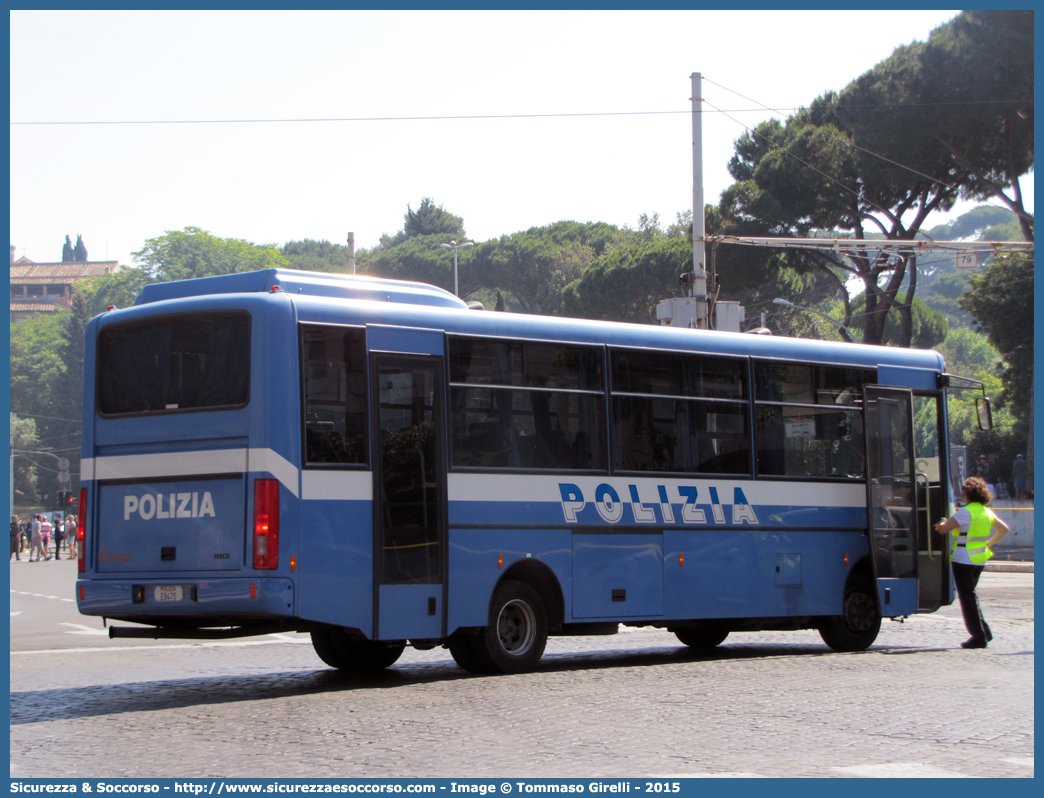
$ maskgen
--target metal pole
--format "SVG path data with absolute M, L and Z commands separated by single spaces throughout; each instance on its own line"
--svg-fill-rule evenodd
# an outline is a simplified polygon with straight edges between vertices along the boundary
M 454 295 L 459 297 L 458 274 L 458 265 L 457 248 L 455 247 L 453 248 L 454 260 Z
M 351 276 L 356 274 L 355 241 L 353 232 L 349 232 L 347 235 L 347 241 L 348 251 L 347 255 L 348 265 L 348 272 Z
M 707 291 L 705 261 L 705 235 L 703 175 L 702 162 L 702 74 L 694 71 L 691 75 L 691 86 L 693 154 L 693 267 L 694 277 L 692 294 L 697 301 L 697 328 L 706 329 L 710 327 L 706 302 Z

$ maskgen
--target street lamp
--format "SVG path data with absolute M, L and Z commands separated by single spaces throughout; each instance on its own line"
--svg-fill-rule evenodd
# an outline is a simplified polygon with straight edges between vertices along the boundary
M 452 241 L 448 244 L 441 244 L 440 246 L 444 248 L 449 248 L 453 250 L 454 260 L 454 294 L 459 297 L 457 258 L 458 260 L 457 250 L 461 248 L 473 246 L 473 242 L 466 242 L 458 245 L 456 241 Z
M 804 311 L 818 315 L 828 320 L 838 327 L 844 333 L 850 338 L 849 342 L 852 342 L 853 334 L 849 328 L 839 321 L 828 315 L 813 309 L 797 305 L 781 298 L 775 298 L 772 303 L 781 305 Z

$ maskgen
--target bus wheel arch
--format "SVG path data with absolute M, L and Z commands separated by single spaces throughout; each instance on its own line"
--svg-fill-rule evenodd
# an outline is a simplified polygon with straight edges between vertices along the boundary
M 877 597 L 870 558 L 862 558 L 853 568 L 846 581 L 843 594 L 841 615 L 824 618 L 818 628 L 821 637 L 828 646 L 837 651 L 849 652 L 866 650 L 875 641 L 880 629 L 882 619 Z
M 488 674 L 521 673 L 533 670 L 543 653 L 552 621 L 560 626 L 562 614 L 562 593 L 557 581 L 547 565 L 527 559 L 508 569 L 498 582 L 492 593 L 488 613 L 488 623 L 474 634 L 455 633 L 449 640 L 447 646 L 458 665 L 472 673 Z
M 497 587 L 509 579 L 528 583 L 540 593 L 547 615 L 549 631 L 559 631 L 564 620 L 564 601 L 563 594 L 559 581 L 549 566 L 537 559 L 527 558 L 512 564 L 499 579 Z

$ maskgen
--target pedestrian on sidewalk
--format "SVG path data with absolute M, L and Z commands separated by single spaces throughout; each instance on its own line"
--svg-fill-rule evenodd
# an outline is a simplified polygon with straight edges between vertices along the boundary
M 53 532 L 53 526 L 49 520 L 42 514 L 39 516 L 41 525 L 40 530 L 42 542 L 42 549 L 45 560 L 51 560 L 50 544 L 51 536 Z
M 1012 478 L 1016 500 L 1025 500 L 1027 497 L 1027 482 L 1026 478 L 1027 464 L 1022 454 L 1017 454 L 1012 469 Z
M 61 559 L 60 555 L 64 538 L 64 523 L 61 517 L 55 514 L 53 521 L 53 535 L 55 543 L 55 548 L 54 557 L 56 561 Z
M 28 562 L 38 562 L 41 558 L 43 554 L 43 550 L 41 528 L 41 520 L 42 516 L 37 515 L 32 518 L 29 530 L 30 542 Z M 36 560 L 33 559 L 34 550 L 36 553 Z
M 953 534 L 951 561 L 954 581 L 966 629 L 971 637 L 961 644 L 962 648 L 986 648 L 993 635 L 983 616 L 976 591 L 977 584 L 987 561 L 994 555 L 990 547 L 996 545 L 1009 531 L 1009 526 L 985 506 L 993 499 L 984 480 L 978 477 L 971 477 L 964 482 L 962 492 L 965 505 L 950 518 L 939 522 L 934 527 L 939 534 Z
M 71 514 L 66 516 L 65 536 L 68 549 L 68 554 L 71 559 L 76 559 L 78 555 L 77 552 L 77 539 L 76 535 L 77 527 L 77 520 L 76 516 Z
M 10 550 L 11 556 L 20 561 L 20 550 L 21 526 L 17 515 L 13 515 L 11 520 L 10 529 Z

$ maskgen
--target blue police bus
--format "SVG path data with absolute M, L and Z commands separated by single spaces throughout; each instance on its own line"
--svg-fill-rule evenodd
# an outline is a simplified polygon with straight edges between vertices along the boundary
M 481 673 L 523 672 L 537 665 L 549 635 L 612 634 L 622 625 L 664 627 L 693 649 L 713 649 L 735 631 L 817 629 L 828 646 L 847 652 L 872 645 L 883 619 L 933 611 L 952 600 L 947 551 L 929 525 L 949 511 L 944 363 L 936 352 L 474 310 L 444 290 L 418 283 L 287 270 L 267 270 L 147 286 L 131 308 L 110 311 L 90 321 L 86 339 L 78 604 L 81 613 L 136 624 L 109 628 L 112 637 L 215 639 L 289 631 L 309 632 L 318 656 L 332 667 L 361 673 L 390 666 L 405 648 L 447 647 L 462 668 Z

